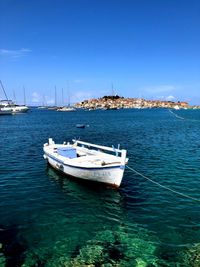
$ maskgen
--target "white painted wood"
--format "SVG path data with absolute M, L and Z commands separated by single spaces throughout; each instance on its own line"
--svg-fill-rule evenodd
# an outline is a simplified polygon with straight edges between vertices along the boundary
M 126 150 L 121 150 L 117 149 L 121 156 L 112 155 L 104 152 L 84 147 L 77 146 L 77 141 L 73 144 L 68 143 L 67 144 L 55 144 L 52 138 L 50 138 L 48 143 L 44 144 L 43 151 L 44 149 L 44 158 L 48 161 L 51 166 L 60 171 L 68 175 L 82 179 L 104 183 L 112 185 L 116 187 L 120 186 L 124 174 L 125 164 L 129 161 L 126 157 Z M 69 149 L 76 149 L 76 154 L 79 156 L 74 158 L 69 158 L 65 156 L 59 154 L 57 150 L 58 148 Z M 106 151 L 116 152 L 116 150 L 112 148 L 88 143 L 80 141 L 78 141 L 80 144 L 99 149 L 108 150 Z

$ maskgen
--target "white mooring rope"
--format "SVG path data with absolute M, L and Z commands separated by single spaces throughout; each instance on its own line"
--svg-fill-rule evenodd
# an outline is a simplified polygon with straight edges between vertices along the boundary
M 173 111 L 170 109 L 168 109 L 169 112 L 177 118 L 183 120 L 191 121 L 196 122 L 200 122 L 200 120 L 196 119 L 186 118 L 178 115 Z
M 175 113 L 170 109 L 167 110 L 177 118 L 180 119 L 185 120 L 185 118 L 180 116 Z
M 186 198 L 190 199 L 194 201 L 200 202 L 200 199 L 194 198 L 190 196 L 185 194 L 172 189 L 161 184 L 147 177 L 141 173 L 130 167 L 126 165 L 126 167 L 135 173 L 149 181 L 157 185 L 158 186 L 163 188 L 167 190 L 172 192 L 173 193 Z

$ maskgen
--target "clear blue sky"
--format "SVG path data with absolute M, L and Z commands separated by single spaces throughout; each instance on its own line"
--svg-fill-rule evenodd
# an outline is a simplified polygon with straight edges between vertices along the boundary
M 115 93 L 128 97 L 143 97 L 149 99 L 168 99 L 176 101 L 180 100 L 187 101 L 191 104 L 200 104 L 200 0 L 76 0 L 0 0 L 0 77 L 10 98 L 15 94 L 18 102 L 23 101 L 23 85 L 26 89 L 26 95 L 28 104 L 41 104 L 44 95 L 48 103 L 53 103 L 54 97 L 54 88 L 56 84 L 58 101 L 61 101 L 61 92 L 63 87 L 65 103 L 70 93 L 71 102 L 76 102 L 85 98 L 102 96 L 106 94 L 111 94 L 112 83 Z M 4 97 L 0 91 L 0 98 Z

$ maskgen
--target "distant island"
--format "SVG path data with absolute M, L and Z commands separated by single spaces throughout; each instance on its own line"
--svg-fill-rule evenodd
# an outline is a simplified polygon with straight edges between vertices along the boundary
M 146 100 L 142 98 L 126 98 L 116 95 L 114 96 L 104 96 L 100 98 L 94 99 L 85 100 L 76 104 L 75 105 L 76 108 L 82 108 L 91 110 L 102 109 L 120 109 L 139 108 L 137 109 L 146 108 L 170 108 L 177 109 L 200 108 L 199 106 L 191 106 L 186 102 L 180 102 L 182 101 L 175 102 L 171 101 L 151 100 Z

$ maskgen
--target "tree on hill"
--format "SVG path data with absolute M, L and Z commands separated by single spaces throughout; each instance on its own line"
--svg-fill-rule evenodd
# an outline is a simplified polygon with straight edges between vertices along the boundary
M 123 97 L 118 96 L 120 95 L 117 95 L 113 96 L 103 96 L 102 99 L 107 100 L 116 100 L 120 98 L 125 98 Z

